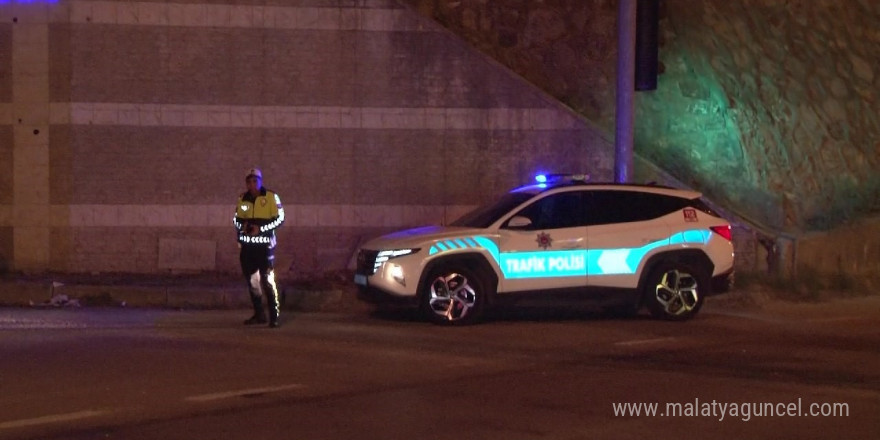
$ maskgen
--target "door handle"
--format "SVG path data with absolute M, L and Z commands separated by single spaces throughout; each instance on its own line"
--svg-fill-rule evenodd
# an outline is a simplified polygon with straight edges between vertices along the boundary
M 561 240 L 558 243 L 560 249 L 566 250 L 570 250 L 582 248 L 583 238 L 577 238 L 579 239 Z

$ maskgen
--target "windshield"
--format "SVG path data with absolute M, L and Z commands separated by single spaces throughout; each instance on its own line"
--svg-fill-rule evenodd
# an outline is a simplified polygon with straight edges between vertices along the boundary
M 482 206 L 466 214 L 450 224 L 450 226 L 481 228 L 485 228 L 489 226 L 516 207 L 534 196 L 534 194 L 523 192 L 512 192 L 505 195 L 494 203 L 489 205 Z

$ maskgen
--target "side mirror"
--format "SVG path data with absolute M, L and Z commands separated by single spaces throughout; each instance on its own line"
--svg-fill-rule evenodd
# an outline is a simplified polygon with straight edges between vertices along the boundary
M 525 228 L 531 226 L 533 222 L 529 218 L 522 216 L 515 216 L 509 220 L 507 224 L 507 228 L 518 229 Z

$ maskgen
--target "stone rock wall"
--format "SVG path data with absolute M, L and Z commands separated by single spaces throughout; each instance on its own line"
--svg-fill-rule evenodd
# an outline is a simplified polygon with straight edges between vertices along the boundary
M 711 0 L 660 0 L 660 75 L 657 91 L 637 93 L 636 152 L 753 224 L 779 233 L 798 234 L 805 231 L 824 230 L 880 210 L 880 77 L 875 60 L 880 59 L 880 2 L 865 0 L 840 2 L 829 0 L 806 1 L 756 0 L 721 2 Z M 613 131 L 616 55 L 616 0 L 551 0 L 530 2 L 511 0 L 401 0 L 450 28 L 469 42 L 609 131 Z

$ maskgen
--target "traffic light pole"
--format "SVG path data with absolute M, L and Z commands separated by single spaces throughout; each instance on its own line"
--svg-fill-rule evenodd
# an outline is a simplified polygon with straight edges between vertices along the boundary
M 618 61 L 617 76 L 614 178 L 616 183 L 628 183 L 633 176 L 634 113 L 635 51 L 636 29 L 636 10 L 637 0 L 619 0 L 618 23 Z

